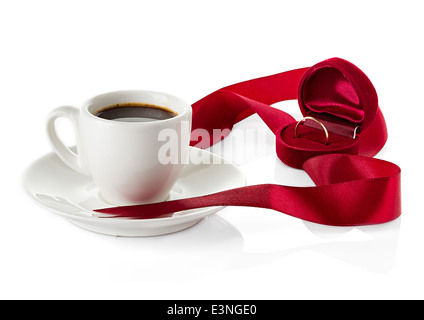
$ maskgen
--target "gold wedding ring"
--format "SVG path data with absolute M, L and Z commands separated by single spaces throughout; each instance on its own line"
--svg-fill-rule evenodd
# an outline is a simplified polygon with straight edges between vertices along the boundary
M 328 145 L 329 140 L 329 136 L 328 131 L 324 124 L 319 120 L 315 118 L 310 116 L 307 116 L 305 117 L 296 123 L 295 130 L 294 129 L 295 138 L 297 138 L 299 137 L 297 132 L 299 124 L 307 120 L 311 120 L 316 122 L 317 123 L 323 128 L 325 134 L 326 142 L 325 140 L 325 145 Z

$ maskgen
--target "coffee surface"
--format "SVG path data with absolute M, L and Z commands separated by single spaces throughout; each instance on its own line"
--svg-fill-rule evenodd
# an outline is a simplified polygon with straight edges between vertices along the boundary
M 121 103 L 106 107 L 98 111 L 95 115 L 103 119 L 120 121 L 127 122 L 143 122 L 159 120 L 164 120 L 169 119 L 174 117 L 178 114 L 171 110 L 164 107 L 150 104 L 134 103 Z

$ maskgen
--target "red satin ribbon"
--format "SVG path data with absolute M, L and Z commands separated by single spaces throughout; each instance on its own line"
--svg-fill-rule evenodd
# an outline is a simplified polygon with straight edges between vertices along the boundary
M 234 124 L 256 112 L 276 135 L 277 141 L 276 149 L 278 157 L 284 162 L 295 167 L 302 167 L 314 181 L 316 187 L 297 187 L 269 184 L 248 186 L 203 196 L 151 204 L 127 206 L 99 209 L 94 211 L 111 214 L 107 217 L 123 217 L 135 219 L 146 219 L 172 216 L 174 212 L 190 209 L 214 206 L 248 206 L 273 209 L 301 219 L 326 225 L 349 226 L 384 223 L 396 219 L 401 213 L 400 168 L 393 163 L 368 157 L 375 155 L 384 145 L 387 135 L 384 119 L 379 107 L 372 123 L 361 133 L 360 138 L 345 150 L 345 154 L 336 153 L 332 150 L 294 150 L 287 147 L 283 137 L 285 128 L 296 122 L 294 118 L 285 112 L 269 106 L 274 103 L 297 98 L 299 82 L 309 68 L 303 68 L 236 84 L 220 89 L 193 104 L 193 129 L 206 129 L 210 134 L 210 141 L 192 141 L 192 145 L 205 149 L 224 138 L 221 134 L 213 136 L 214 129 L 231 129 Z

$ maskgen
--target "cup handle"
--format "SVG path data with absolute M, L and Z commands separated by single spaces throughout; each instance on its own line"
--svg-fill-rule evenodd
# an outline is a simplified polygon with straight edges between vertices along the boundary
M 76 171 L 85 175 L 89 175 L 88 170 L 82 159 L 81 154 L 77 154 L 72 151 L 69 147 L 64 144 L 57 134 L 55 126 L 55 120 L 61 117 L 69 119 L 72 123 L 74 127 L 76 136 L 77 146 L 77 150 L 80 150 L 79 141 L 79 121 L 80 111 L 75 107 L 67 106 L 63 106 L 55 109 L 48 115 L 47 126 L 47 131 L 49 139 L 53 149 L 62 161 L 70 167 Z

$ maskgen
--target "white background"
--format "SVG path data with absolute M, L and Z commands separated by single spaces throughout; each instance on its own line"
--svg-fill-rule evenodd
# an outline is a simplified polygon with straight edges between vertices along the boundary
M 424 236 L 422 151 L 423 141 L 423 36 L 424 26 L 422 1 L 268 1 L 233 0 L 193 1 L 133 1 L 125 0 L 23 1 L 17 0 L 0 2 L 0 76 L 1 126 L 0 295 L 2 299 L 258 299 L 364 299 L 424 298 L 424 259 L 423 252 Z M 23 191 L 21 181 L 24 170 L 35 160 L 51 151 L 45 132 L 45 121 L 50 110 L 59 105 L 78 105 L 91 96 L 108 91 L 123 89 L 148 89 L 173 93 L 192 103 L 221 87 L 241 81 L 310 65 L 334 56 L 350 60 L 367 74 L 376 88 L 389 131 L 389 141 L 377 157 L 394 162 L 402 168 L 402 187 L 403 213 L 401 219 L 384 225 L 355 228 L 326 227 L 304 222 L 274 211 L 250 208 L 227 208 L 184 231 L 170 235 L 146 238 L 127 238 L 107 236 L 83 230 L 35 204 Z M 301 183 L 305 173 L 280 164 L 272 153 L 240 164 L 250 184 L 261 182 Z M 266 127 L 253 115 L 238 127 Z

